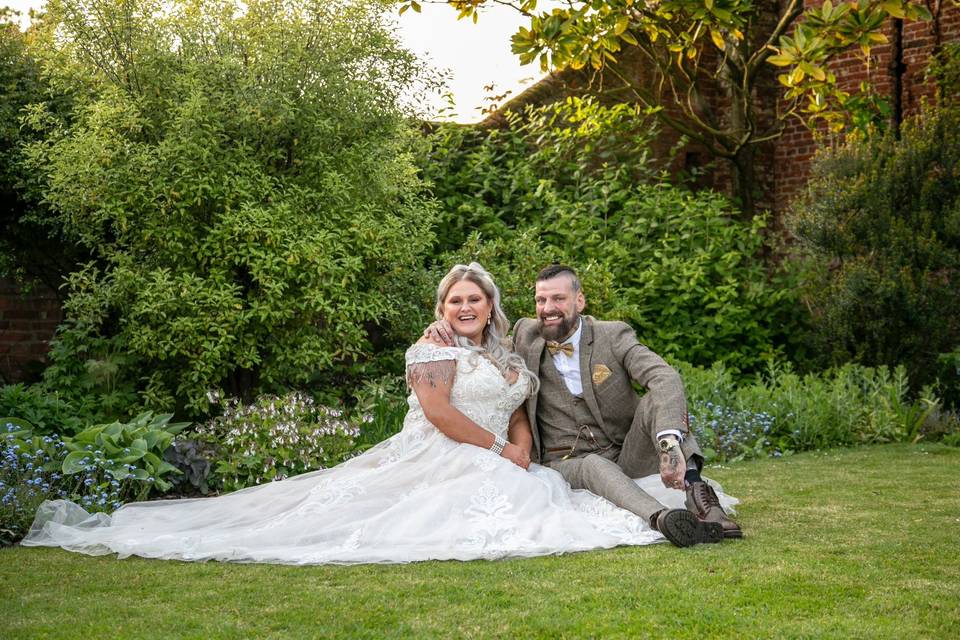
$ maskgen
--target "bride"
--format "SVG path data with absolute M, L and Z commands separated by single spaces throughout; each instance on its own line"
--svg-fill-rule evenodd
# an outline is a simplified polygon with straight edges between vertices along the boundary
M 534 556 L 657 542 L 664 539 L 641 518 L 589 492 L 571 489 L 558 472 L 530 462 L 531 432 L 523 407 L 526 396 L 537 392 L 538 382 L 520 357 L 503 346 L 509 324 L 500 306 L 500 294 L 490 275 L 478 264 L 454 266 L 437 287 L 436 318 L 447 320 L 459 336 L 459 346 L 441 346 L 423 338 L 406 352 L 409 408 L 401 432 L 339 466 L 210 498 L 143 502 L 124 505 L 112 514 L 89 514 L 75 503 L 59 500 L 42 504 L 23 546 L 54 546 L 91 555 L 141 556 L 151 558 L 301 564 L 394 563 L 438 559 L 468 560 Z M 663 488 L 657 475 L 643 486 L 665 504 L 683 506 L 683 492 Z

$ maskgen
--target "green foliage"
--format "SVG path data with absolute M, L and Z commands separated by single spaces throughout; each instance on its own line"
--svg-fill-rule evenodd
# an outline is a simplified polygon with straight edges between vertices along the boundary
M 65 497 L 66 493 L 62 487 L 61 476 L 58 472 L 60 462 L 65 452 L 58 438 L 34 436 L 29 424 L 22 422 L 15 423 L 8 419 L 0 419 L 0 547 L 11 544 L 23 536 L 29 527 L 38 506 L 45 500 Z
M 356 404 L 352 411 L 352 415 L 359 416 L 359 433 L 356 439 L 355 451 L 359 453 L 400 432 L 409 407 L 407 400 L 409 392 L 403 375 L 389 375 L 376 380 L 367 380 L 355 394 Z
M 54 212 L 54 226 L 93 254 L 92 260 L 70 274 L 64 310 L 71 321 L 60 333 L 62 378 L 84 369 L 98 339 L 106 341 L 103 352 L 123 344 L 124 362 L 113 361 L 123 394 L 133 385 L 143 406 L 203 413 L 207 388 L 222 388 L 240 396 L 343 375 L 373 352 L 373 339 L 402 317 L 404 287 L 429 245 L 433 213 L 409 159 L 411 136 L 398 95 L 418 77 L 415 60 L 395 44 L 377 2 L 273 2 L 161 3 L 150 0 L 66 0 L 50 4 L 49 34 L 38 47 L 46 73 L 56 86 L 79 87 L 76 110 L 65 120 L 41 105 L 31 109 L 26 120 L 44 138 L 26 149 L 30 166 L 42 179 L 43 196 Z
M 110 512 L 131 500 L 144 500 L 152 491 L 163 492 L 171 488 L 167 479 L 178 471 L 159 458 L 175 434 L 188 423 L 168 424 L 169 416 L 154 416 L 148 412 L 125 424 L 117 423 L 90 427 L 71 439 L 36 433 L 33 426 L 23 420 L 2 420 L 0 430 L 0 546 L 14 542 L 26 534 L 39 505 L 45 500 L 68 499 L 80 505 L 89 512 Z
M 44 102 L 52 113 L 65 114 L 70 110 L 70 95 L 53 90 L 42 76 L 39 62 L 31 51 L 31 44 L 37 34 L 35 29 L 22 33 L 13 15 L 0 8 L 0 276 L 11 278 L 27 291 L 39 281 L 55 292 L 64 274 L 68 272 L 81 253 L 58 234 L 43 228 L 37 221 L 47 215 L 41 196 L 34 188 L 32 172 L 23 165 L 22 146 L 36 140 L 35 132 L 21 126 L 22 111 L 30 104 Z
M 692 428 L 700 441 L 707 457 L 725 460 L 771 455 L 778 456 L 802 451 L 849 445 L 895 442 L 915 442 L 938 433 L 937 420 L 948 419 L 940 414 L 940 401 L 929 387 L 912 399 L 905 369 L 872 368 L 849 364 L 827 372 L 798 375 L 790 367 L 771 364 L 755 382 L 738 384 L 732 372 L 719 363 L 708 369 L 680 363 L 679 367 L 686 387 Z
M 603 106 L 593 99 L 570 98 L 541 108 L 527 107 L 522 114 L 508 112 L 506 127 L 483 128 L 439 125 L 430 136 L 431 148 L 421 161 L 423 174 L 443 208 L 437 227 L 437 239 L 440 250 L 451 250 L 460 246 L 471 231 L 493 239 L 504 236 L 517 226 L 540 223 L 556 201 L 572 200 L 583 192 L 593 192 L 606 183 L 612 184 L 610 198 L 616 198 L 616 187 L 631 182 L 654 182 L 659 168 L 649 155 L 649 147 L 659 131 L 649 114 L 630 105 Z
M 316 404 L 310 396 L 299 392 L 293 392 L 281 397 L 266 395 L 258 397 L 252 405 L 244 405 L 234 398 L 225 399 L 223 414 L 200 426 L 197 432 L 198 439 L 213 444 L 216 450 L 214 468 L 218 481 L 225 492 L 333 466 L 343 461 L 353 452 L 359 429 L 343 417 L 342 411 Z
M 938 103 L 944 106 L 948 106 L 960 99 L 960 42 L 950 42 L 944 44 L 936 57 L 931 60 L 927 68 L 928 79 L 935 82 L 938 90 Z
M 74 414 L 86 424 L 108 422 L 112 420 L 131 416 L 138 399 L 136 383 L 142 372 L 139 367 L 142 363 L 128 352 L 120 336 L 103 337 L 97 328 L 67 319 L 61 325 L 51 344 L 48 356 L 50 363 L 43 372 L 43 387 L 68 400 Z
M 564 247 L 582 260 L 589 255 L 603 262 L 620 292 L 614 297 L 625 312 L 619 315 L 634 325 L 641 340 L 662 354 L 704 365 L 720 360 L 744 372 L 756 368 L 764 358 L 781 353 L 797 328 L 796 302 L 787 273 L 769 275 L 762 261 L 766 217 L 758 216 L 749 222 L 741 222 L 723 196 L 706 191 L 692 193 L 666 184 L 646 187 L 623 188 L 619 206 L 593 214 L 589 198 L 555 210 L 556 224 L 544 235 L 547 240 Z
M 589 100 L 572 100 L 526 112 L 523 118 L 512 117 L 512 128 L 472 134 L 469 144 L 461 130 L 442 131 L 434 137 L 434 148 L 423 169 L 444 209 L 447 229 L 474 228 L 484 230 L 437 265 L 448 268 L 450 262 L 476 259 L 494 274 L 504 294 L 505 308 L 511 318 L 531 315 L 533 278 L 538 269 L 554 261 L 568 262 L 582 272 L 590 312 L 601 318 L 629 320 L 642 339 L 660 353 L 704 365 L 720 360 L 745 372 L 757 367 L 766 356 L 796 352 L 789 343 L 801 334 L 792 274 L 768 272 L 764 265 L 766 216 L 745 223 L 722 196 L 708 191 L 694 192 L 662 183 L 647 151 L 656 129 L 651 123 L 639 127 L 636 114 L 625 107 L 602 107 Z M 461 238 L 442 229 L 438 236 L 454 244 Z
M 210 490 L 208 482 L 211 478 L 212 470 L 211 460 L 215 455 L 215 448 L 210 444 L 197 440 L 177 438 L 164 452 L 164 460 L 177 468 L 182 474 L 172 478 L 173 490 L 182 493 L 198 493 L 202 495 L 208 494 Z
M 956 282 L 960 269 L 960 109 L 930 108 L 916 119 L 904 123 L 899 141 L 891 135 L 879 139 L 853 140 L 841 148 L 821 154 L 816 161 L 809 187 L 793 209 L 790 224 L 818 269 L 803 294 L 815 322 L 814 350 L 825 364 L 838 364 L 852 359 L 871 366 L 904 364 L 917 387 L 931 383 L 938 370 L 938 354 L 949 353 L 960 343 L 960 288 Z M 956 377 L 948 376 L 940 381 L 947 386 L 956 385 Z
M 25 420 L 37 434 L 71 433 L 80 429 L 84 423 L 78 416 L 74 407 L 57 394 L 47 392 L 39 385 L 14 384 L 0 387 L 0 416 Z
M 123 501 L 131 499 L 144 500 L 154 487 L 161 493 L 171 489 L 170 475 L 181 473 L 175 467 L 162 459 L 163 455 L 175 436 L 191 423 L 168 423 L 173 414 L 156 415 L 148 410 L 127 423 L 118 422 L 93 426 L 70 438 L 64 438 L 64 443 L 68 452 L 62 463 L 63 474 L 71 475 L 83 472 L 95 472 L 98 484 L 120 483 L 129 480 L 130 496 L 120 492 L 119 499 Z

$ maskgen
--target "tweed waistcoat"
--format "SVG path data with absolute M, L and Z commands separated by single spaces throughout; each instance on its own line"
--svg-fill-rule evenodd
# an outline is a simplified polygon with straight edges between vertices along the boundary
M 609 441 L 600 429 L 596 428 L 596 421 L 583 398 L 571 394 L 548 351 L 544 349 L 541 359 L 540 367 L 541 397 L 549 396 L 552 401 L 539 402 L 537 408 L 536 423 L 540 431 L 544 462 L 562 458 L 576 442 L 576 454 L 582 455 L 609 445 Z M 578 440 L 577 435 L 583 425 L 590 427 L 589 431 L 595 439 L 587 437 L 584 432 Z M 547 450 L 565 448 L 567 452 L 551 452 Z

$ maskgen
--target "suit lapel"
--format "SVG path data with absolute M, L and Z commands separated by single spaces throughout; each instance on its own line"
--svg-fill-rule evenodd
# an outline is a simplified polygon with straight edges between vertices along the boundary
M 540 374 L 539 371 L 542 354 L 545 347 L 545 340 L 537 334 L 524 355 L 526 359 L 528 369 L 539 378 Z M 539 393 L 531 395 L 527 402 L 527 407 L 528 419 L 531 425 L 531 430 L 533 439 L 534 451 L 540 452 L 540 442 L 539 427 L 536 421 L 536 415 Z
M 605 425 L 595 396 L 592 377 L 592 362 L 594 335 L 593 320 L 591 316 L 583 316 L 583 328 L 580 341 L 580 374 L 584 400 L 599 427 L 604 430 Z

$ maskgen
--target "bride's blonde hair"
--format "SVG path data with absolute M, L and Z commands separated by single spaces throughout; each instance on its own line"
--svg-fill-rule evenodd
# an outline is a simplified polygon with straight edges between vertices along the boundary
M 539 380 L 527 367 L 523 359 L 511 350 L 510 342 L 506 337 L 510 327 L 508 318 L 502 310 L 500 292 L 491 275 L 478 262 L 472 262 L 468 265 L 457 264 L 441 280 L 437 289 L 435 312 L 435 317 L 438 321 L 443 318 L 443 306 L 450 289 L 458 282 L 466 280 L 476 284 L 492 302 L 490 321 L 484 328 L 481 344 L 477 345 L 461 335 L 455 338 L 458 345 L 477 352 L 484 351 L 503 373 L 513 369 L 520 375 L 526 375 L 530 381 L 530 393 L 536 393 L 539 387 Z

